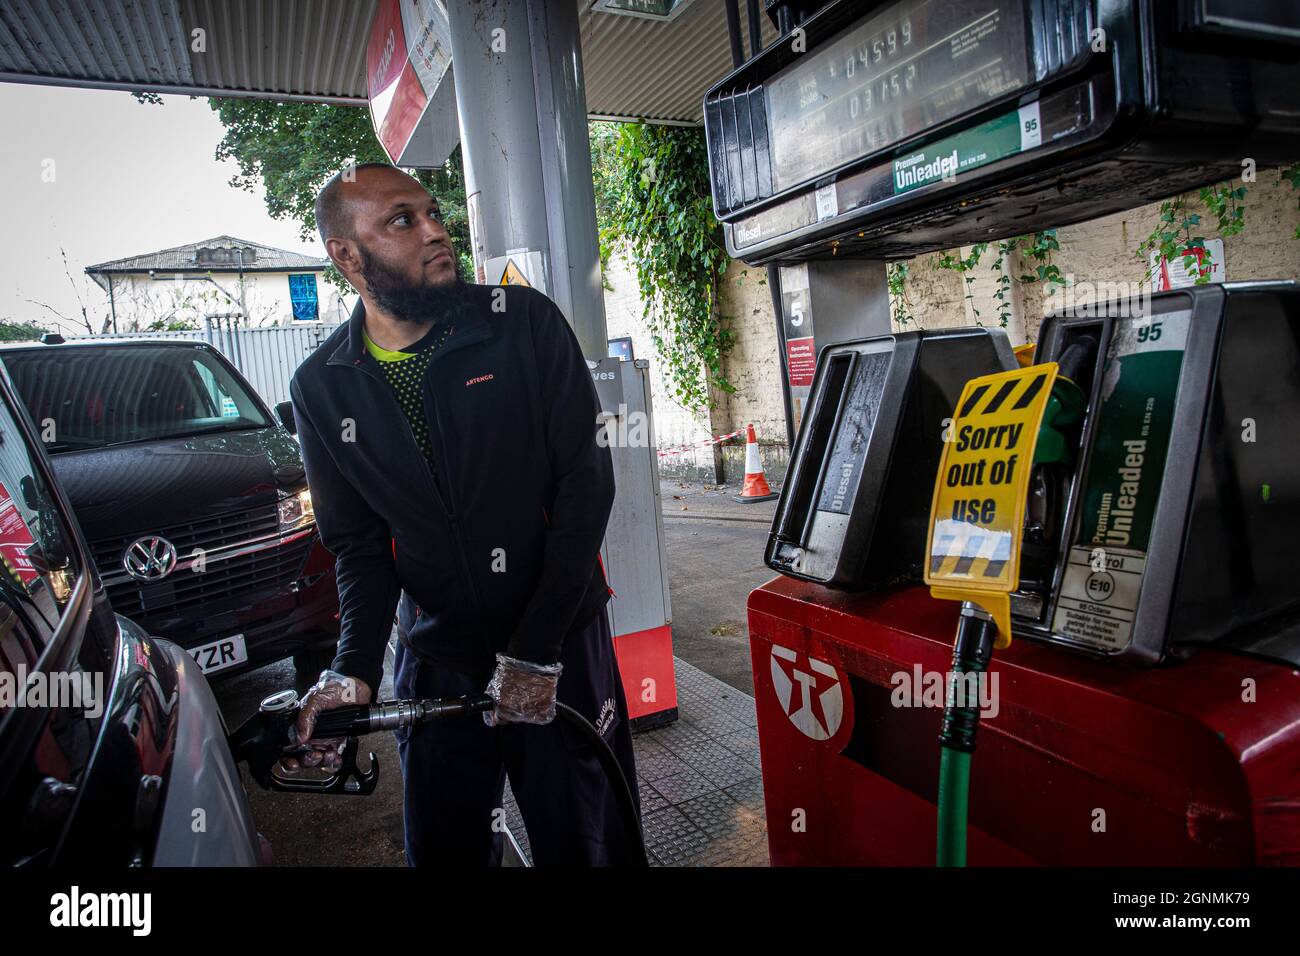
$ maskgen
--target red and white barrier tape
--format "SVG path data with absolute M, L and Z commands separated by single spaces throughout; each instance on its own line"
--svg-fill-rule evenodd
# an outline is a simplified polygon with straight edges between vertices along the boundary
M 657 453 L 659 457 L 677 454 L 713 445 L 738 436 L 744 433 L 743 429 L 727 434 L 689 444 L 658 449 Z

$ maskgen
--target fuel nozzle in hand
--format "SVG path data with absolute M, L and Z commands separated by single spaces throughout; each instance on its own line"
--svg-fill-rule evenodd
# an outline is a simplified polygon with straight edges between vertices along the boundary
M 295 690 L 283 690 L 264 699 L 256 713 L 227 739 L 235 761 L 247 760 L 252 777 L 264 789 L 295 792 L 365 795 L 373 792 L 378 781 L 379 767 L 376 755 L 369 753 L 369 767 L 363 771 L 357 765 L 358 737 L 375 731 L 404 729 L 438 717 L 487 711 L 493 708 L 495 701 L 486 695 L 424 700 L 396 700 L 339 707 L 320 712 L 315 723 L 313 739 L 344 739 L 340 765 L 324 778 L 287 773 L 280 763 L 282 759 L 301 756 L 311 749 L 305 742 L 297 742 L 294 730 L 302 704 Z

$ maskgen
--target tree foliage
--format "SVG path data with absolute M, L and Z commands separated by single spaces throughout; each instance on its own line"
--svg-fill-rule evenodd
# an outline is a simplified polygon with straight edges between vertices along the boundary
M 316 234 L 314 204 L 316 193 L 328 178 L 351 164 L 389 161 L 375 134 L 368 109 L 364 107 L 237 98 L 208 100 L 226 130 L 216 150 L 216 159 L 235 161 L 240 172 L 231 179 L 231 186 L 251 192 L 263 191 L 267 211 L 274 219 L 297 221 L 303 240 L 312 241 Z M 410 170 L 438 198 L 446 226 L 463 261 L 468 260 L 470 248 L 463 173 L 459 146 L 440 170 Z M 347 284 L 331 266 L 326 276 L 342 289 Z
M 45 328 L 32 321 L 0 320 L 0 341 L 10 342 L 19 341 L 37 341 L 43 335 L 52 330 Z
M 711 405 L 711 390 L 735 391 L 722 372 L 722 360 L 735 338 L 718 311 L 719 283 L 729 261 L 712 210 L 704 139 L 700 129 L 595 122 L 591 127 L 593 177 L 603 268 L 612 250 L 622 245 L 629 251 L 645 306 L 644 317 L 676 398 L 689 409 Z M 271 217 L 297 221 L 304 241 L 315 235 L 314 203 L 316 192 L 329 176 L 351 164 L 387 160 L 364 107 L 243 99 L 210 99 L 226 131 L 216 151 L 217 159 L 232 159 L 240 168 L 230 185 L 253 192 L 262 190 Z M 461 154 L 458 147 L 442 170 L 413 172 L 439 200 L 446 225 L 468 268 L 470 245 Z M 343 288 L 343 279 L 331 268 L 326 275 Z
M 735 339 L 719 309 L 719 287 L 729 261 L 712 208 L 705 143 L 701 129 L 621 123 L 609 134 L 599 130 L 592 138 L 598 218 L 602 220 L 601 236 L 602 258 L 606 262 L 611 250 L 624 244 L 634 267 L 644 307 L 644 318 L 677 401 L 694 411 L 712 404 L 711 389 L 734 392 L 722 369 L 723 359 Z

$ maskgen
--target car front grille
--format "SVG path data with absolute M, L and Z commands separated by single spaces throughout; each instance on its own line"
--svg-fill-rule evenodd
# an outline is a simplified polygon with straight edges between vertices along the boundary
M 252 510 L 221 515 L 94 542 L 91 549 L 114 610 L 148 629 L 149 625 L 191 614 L 206 604 L 228 603 L 261 592 L 272 593 L 283 589 L 299 575 L 314 536 L 309 534 L 283 542 L 273 539 L 279 529 L 278 508 L 273 504 Z M 209 555 L 205 571 L 197 572 L 179 567 L 159 582 L 142 582 L 127 576 L 122 564 L 122 553 L 131 542 L 145 535 L 159 535 L 174 544 L 180 562 L 186 562 L 198 548 Z M 267 546 L 249 553 L 226 558 L 219 557 L 222 549 L 234 548 L 262 538 Z

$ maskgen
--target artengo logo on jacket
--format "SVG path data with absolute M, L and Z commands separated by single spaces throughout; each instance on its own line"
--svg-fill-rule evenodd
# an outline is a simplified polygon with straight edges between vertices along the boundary
M 494 374 L 490 373 L 470 378 L 466 381 L 465 386 L 467 387 L 494 379 Z

